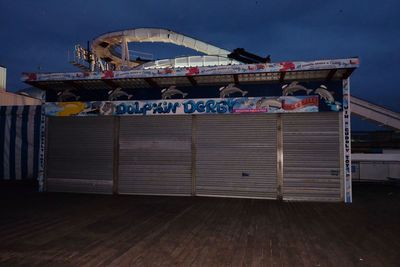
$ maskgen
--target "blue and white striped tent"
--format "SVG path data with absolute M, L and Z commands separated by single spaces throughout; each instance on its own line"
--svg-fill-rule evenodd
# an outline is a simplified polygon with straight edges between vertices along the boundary
M 41 120 L 41 106 L 0 106 L 0 180 L 14 180 L 37 179 L 39 163 L 40 128 Z

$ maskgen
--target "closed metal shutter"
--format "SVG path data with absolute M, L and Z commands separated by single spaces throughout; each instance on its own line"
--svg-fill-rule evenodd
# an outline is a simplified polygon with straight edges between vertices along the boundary
M 112 190 L 113 158 L 113 121 L 111 117 L 48 117 L 48 137 L 46 147 L 46 156 L 47 160 L 46 165 L 46 181 L 47 191 L 96 193 L 111 194 Z
M 241 115 L 222 115 L 198 116 L 196 126 L 196 147 L 197 151 L 196 156 L 196 195 L 219 196 L 247 197 L 254 198 L 277 198 L 276 159 L 276 132 L 277 130 L 276 115 L 272 114 L 243 114 Z
M 294 114 L 283 114 L 283 198 L 287 200 L 305 200 L 328 201 L 340 201 L 340 162 L 339 113 L 333 112 L 320 113 Z
M 192 183 L 191 168 L 191 116 L 147 116 L 145 117 L 120 117 L 120 124 L 119 179 L 119 193 L 126 194 L 181 195 L 190 195 Z

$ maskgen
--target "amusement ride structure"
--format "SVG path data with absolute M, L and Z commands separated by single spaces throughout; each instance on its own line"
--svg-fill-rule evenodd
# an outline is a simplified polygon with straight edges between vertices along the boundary
M 85 69 L 105 71 L 103 70 L 109 70 L 144 69 L 163 68 L 198 67 L 210 66 L 233 65 L 247 63 L 261 63 L 270 62 L 269 57 L 264 58 L 248 52 L 243 49 L 236 49 L 232 52 L 182 34 L 165 29 L 151 28 L 140 28 L 107 33 L 95 38 L 92 42 L 91 49 L 84 49 L 79 45 L 75 46 L 74 60 L 72 64 L 83 66 L 82 61 L 88 62 L 90 66 Z M 129 50 L 129 43 L 167 43 L 185 47 L 205 55 L 191 56 L 183 56 L 169 59 L 153 60 L 152 54 L 131 50 Z
M 114 161 L 112 171 L 127 167 L 125 171 L 101 178 L 81 175 L 88 168 L 85 164 L 75 170 L 76 180 L 59 176 L 59 156 L 48 159 L 49 173 L 46 182 L 50 191 L 71 191 L 114 193 L 176 194 L 218 196 L 261 197 L 302 200 L 307 199 L 351 202 L 351 113 L 396 129 L 400 129 L 400 114 L 354 97 L 350 95 L 350 76 L 359 65 L 358 57 L 309 61 L 271 62 L 270 56 L 260 56 L 239 48 L 230 51 L 167 29 L 138 28 L 107 33 L 96 38 L 85 48 L 76 44 L 72 64 L 80 68 L 80 72 L 38 73 L 24 73 L 22 79 L 26 83 L 46 91 L 45 113 L 51 141 L 48 146 L 57 153 L 58 142 L 63 145 L 66 130 L 74 129 L 85 139 L 89 134 L 93 140 L 92 155 L 103 157 L 99 145 L 110 141 L 107 130 L 116 138 L 107 149 L 125 157 Z M 171 44 L 192 49 L 193 55 L 162 59 L 155 59 L 152 54 L 132 50 L 132 43 L 153 43 Z M 65 148 L 69 155 L 75 153 L 74 147 L 80 148 L 80 139 L 72 138 Z M 150 147 L 159 149 L 157 153 L 138 159 L 132 156 L 143 150 L 146 155 Z M 170 151 L 174 151 L 177 146 L 186 150 L 173 153 L 167 164 L 161 162 Z M 171 140 L 182 140 L 187 137 L 184 145 L 172 145 Z M 94 164 L 95 173 L 108 164 Z M 93 122 L 97 130 L 88 130 L 88 125 Z M 173 135 L 164 129 L 176 129 Z M 217 154 L 214 148 L 221 144 Z M 45 185 L 42 177 L 38 184 Z M 63 173 L 70 173 L 70 169 L 66 168 Z M 236 163 L 227 166 L 227 161 Z M 119 143 L 130 144 L 119 147 Z M 147 166 L 153 166 L 150 172 Z M 257 149 L 249 150 L 256 145 Z
M 270 63 L 270 56 L 264 57 L 253 54 L 241 48 L 234 49 L 232 52 L 182 34 L 167 29 L 153 28 L 137 28 L 126 30 L 106 33 L 95 38 L 92 42 L 91 47 L 86 49 L 79 45 L 75 45 L 74 59 L 71 63 L 83 70 L 88 71 L 129 70 L 138 70 L 161 69 L 216 66 L 224 66 L 245 64 Z M 400 114 L 353 96 L 351 97 L 352 113 L 361 117 L 395 129 L 400 129 Z M 167 43 L 188 48 L 205 55 L 183 56 L 173 58 L 153 60 L 153 54 L 130 50 L 129 43 Z

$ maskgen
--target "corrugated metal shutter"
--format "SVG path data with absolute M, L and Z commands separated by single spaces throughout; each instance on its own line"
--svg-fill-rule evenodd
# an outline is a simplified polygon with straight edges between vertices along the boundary
M 283 123 L 283 198 L 289 200 L 340 201 L 340 162 L 339 113 L 333 112 L 320 113 L 286 114 L 282 115 Z
M 196 195 L 245 197 L 258 198 L 277 198 L 276 158 L 277 154 L 276 149 L 276 115 L 272 114 L 243 114 L 241 115 L 222 115 L 198 116 L 196 126 L 196 145 L 197 149 L 196 158 L 197 163 L 196 168 Z
M 46 181 L 47 191 L 97 193 L 112 194 L 113 162 L 113 117 L 48 117 L 48 133 L 46 157 L 47 158 L 46 171 Z
M 120 124 L 119 181 L 119 193 L 126 194 L 144 194 L 167 195 L 190 195 L 192 183 L 191 168 L 191 116 L 148 116 L 144 117 L 120 117 Z

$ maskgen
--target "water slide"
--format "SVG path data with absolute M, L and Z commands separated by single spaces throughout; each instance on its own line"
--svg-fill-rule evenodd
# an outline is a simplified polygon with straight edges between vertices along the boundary
M 136 58 L 130 58 L 130 52 L 128 47 L 128 43 L 137 42 L 153 42 L 168 43 L 186 47 L 206 55 L 200 56 L 181 57 L 176 59 L 157 60 L 149 62 L 140 67 L 145 68 L 168 67 L 180 67 L 180 65 L 191 66 L 204 66 L 240 64 L 240 62 L 227 57 L 232 52 L 193 38 L 167 29 L 153 28 L 138 28 L 128 30 L 106 33 L 94 39 L 92 43 L 92 50 L 94 54 L 110 63 L 114 64 L 117 69 L 130 68 L 136 67 L 143 64 Z
M 352 114 L 356 115 L 361 117 L 378 123 L 381 125 L 400 130 L 400 113 L 395 112 L 390 110 L 386 108 L 361 99 L 353 96 L 351 96 L 351 110 Z
M 227 56 L 232 52 L 193 38 L 167 29 L 157 28 L 138 28 L 107 33 L 95 38 L 92 43 L 92 50 L 95 55 L 105 61 L 114 64 L 117 70 L 137 68 L 143 69 L 152 68 L 164 68 L 169 67 L 173 68 L 197 66 L 212 66 L 241 64 L 241 62 Z M 153 42 L 168 43 L 186 47 L 205 55 L 181 57 L 171 59 L 153 60 L 145 62 L 137 58 L 131 58 L 128 44 L 134 42 Z M 353 96 L 352 95 L 351 100 L 352 113 L 385 126 L 400 130 L 400 114 L 383 107 L 376 105 Z

